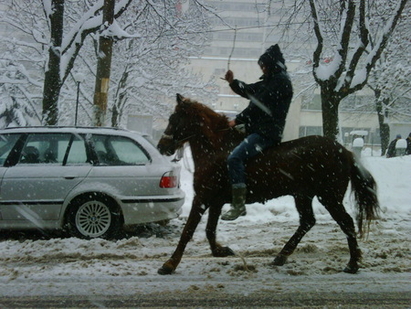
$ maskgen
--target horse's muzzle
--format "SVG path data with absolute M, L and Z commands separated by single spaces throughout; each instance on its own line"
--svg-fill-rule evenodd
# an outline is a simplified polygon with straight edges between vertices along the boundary
M 157 148 L 162 155 L 166 155 L 169 156 L 174 154 L 176 150 L 175 143 L 173 139 L 168 136 L 163 135 L 159 142 L 158 143 Z

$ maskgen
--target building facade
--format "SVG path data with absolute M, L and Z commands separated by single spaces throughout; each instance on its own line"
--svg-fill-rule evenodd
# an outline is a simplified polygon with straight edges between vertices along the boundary
M 212 17 L 211 22 L 213 31 L 211 39 L 202 57 L 191 58 L 191 65 L 194 71 L 201 72 L 207 81 L 211 76 L 219 87 L 218 101 L 213 103 L 213 108 L 233 116 L 241 111 L 248 105 L 248 101 L 232 92 L 224 78 L 225 72 L 229 69 L 234 72 L 234 77 L 247 83 L 256 82 L 262 74 L 257 62 L 260 55 L 270 46 L 278 43 L 280 47 L 287 46 L 284 56 L 294 87 L 294 97 L 289 113 L 284 134 L 284 140 L 289 140 L 308 135 L 322 134 L 322 118 L 319 88 L 312 87 L 310 91 L 305 90 L 307 80 L 313 80 L 309 58 L 299 58 L 286 53 L 292 49 L 292 42 L 287 40 L 275 27 L 266 26 L 268 17 L 271 25 L 277 20 L 275 15 L 267 16 L 267 12 L 281 12 L 282 8 L 267 8 L 265 0 L 210 0 L 206 3 L 216 8 L 216 13 L 222 18 Z M 373 105 L 374 93 L 369 89 L 364 89 L 345 99 L 340 108 L 339 117 L 340 142 L 348 146 L 357 135 L 361 131 L 366 145 L 378 151 L 380 145 L 380 140 L 378 119 Z M 271 5 L 281 5 L 281 1 L 271 3 Z M 311 56 L 312 51 L 307 51 L 307 57 Z M 392 128 L 392 136 L 397 133 Z M 409 123 L 404 127 L 409 127 Z

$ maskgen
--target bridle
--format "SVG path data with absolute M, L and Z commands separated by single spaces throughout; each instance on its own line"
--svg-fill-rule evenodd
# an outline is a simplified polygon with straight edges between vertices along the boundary
M 170 140 L 176 145 L 179 144 L 183 145 L 184 143 L 192 138 L 201 134 L 202 133 L 199 133 L 193 134 L 179 140 L 175 140 L 175 138 L 173 134 L 164 134 L 166 133 L 162 134 L 161 139 Z M 181 146 L 176 149 L 176 153 L 175 158 L 171 161 L 176 162 L 177 162 L 181 160 L 182 157 L 183 159 L 183 154 L 181 151 L 177 151 L 183 147 Z M 232 129 L 230 127 L 222 129 L 216 131 L 220 132 Z
M 193 137 L 197 135 L 198 134 L 194 134 L 185 138 L 181 139 L 176 141 L 174 138 L 174 135 L 168 134 L 163 134 L 161 137 L 161 139 L 170 140 L 176 145 L 181 143 L 182 146 L 177 148 L 175 151 L 175 156 L 173 160 L 172 158 L 172 162 L 177 162 L 181 160 L 184 156 L 183 154 L 185 152 L 180 150 L 184 149 L 183 148 L 183 144 L 188 140 Z
M 184 138 L 176 141 L 174 138 L 174 136 L 170 134 L 163 134 L 161 137 L 161 139 L 171 140 L 175 143 L 177 144 L 178 143 L 183 143 L 185 142 L 191 138 L 199 134 L 194 134 Z
M 174 138 L 174 136 L 170 134 L 163 134 L 161 137 L 161 139 L 166 139 L 174 141 L 176 144 L 179 143 L 183 143 L 196 136 L 201 134 L 202 133 L 197 133 L 176 141 Z M 238 125 L 233 128 L 239 130 L 237 131 L 242 131 L 243 129 L 243 125 Z M 220 129 L 215 132 L 221 132 L 226 131 L 231 129 L 230 127 L 228 128 Z

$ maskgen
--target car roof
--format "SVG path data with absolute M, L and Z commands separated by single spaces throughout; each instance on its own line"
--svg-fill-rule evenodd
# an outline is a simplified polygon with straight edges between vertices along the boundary
M 5 128 L 0 130 L 0 133 L 83 133 L 104 134 L 129 135 L 129 134 L 133 135 L 138 135 L 146 137 L 146 134 L 141 134 L 141 133 L 120 128 L 108 127 L 91 127 L 57 126 L 27 126 L 25 127 L 11 127 Z

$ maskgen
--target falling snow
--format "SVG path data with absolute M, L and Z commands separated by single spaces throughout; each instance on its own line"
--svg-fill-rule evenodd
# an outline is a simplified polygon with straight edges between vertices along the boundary
M 383 157 L 363 157 L 363 163 L 376 179 L 379 189 L 378 194 L 382 208 L 381 219 L 372 224 L 368 238 L 358 241 L 363 253 L 362 267 L 357 275 L 346 274 L 341 272 L 349 257 L 345 236 L 322 205 L 315 201 L 314 206 L 317 224 L 304 238 L 295 252 L 284 266 L 272 268 L 269 264 L 298 226 L 298 215 L 291 197 L 282 197 L 263 204 L 247 205 L 247 215 L 233 222 L 220 222 L 217 231 L 217 238 L 220 243 L 227 245 L 236 252 L 236 256 L 224 258 L 212 258 L 205 234 L 205 228 L 208 212 L 204 216 L 185 252 L 181 263 L 172 276 L 159 276 L 156 271 L 169 257 L 175 248 L 190 210 L 190 204 L 193 198 L 191 164 L 186 157 L 183 161 L 182 188 L 188 196 L 181 217 L 173 220 L 165 227 L 152 225 L 128 238 L 115 241 L 96 239 L 87 241 L 74 238 L 50 237 L 46 239 L 38 239 L 31 237 L 8 239 L 3 235 L 0 242 L 0 296 L 36 296 L 49 295 L 58 296 L 81 295 L 132 295 L 139 293 L 190 291 L 195 285 L 197 293 L 213 291 L 213 293 L 241 293 L 245 295 L 254 291 L 271 290 L 275 291 L 313 288 L 317 291 L 353 291 L 366 293 L 370 291 L 411 291 L 410 273 L 411 269 L 410 249 L 411 221 L 411 183 L 409 179 L 411 168 L 411 156 L 387 159 Z M 348 211 L 352 214 L 353 210 L 347 193 L 345 204 Z

